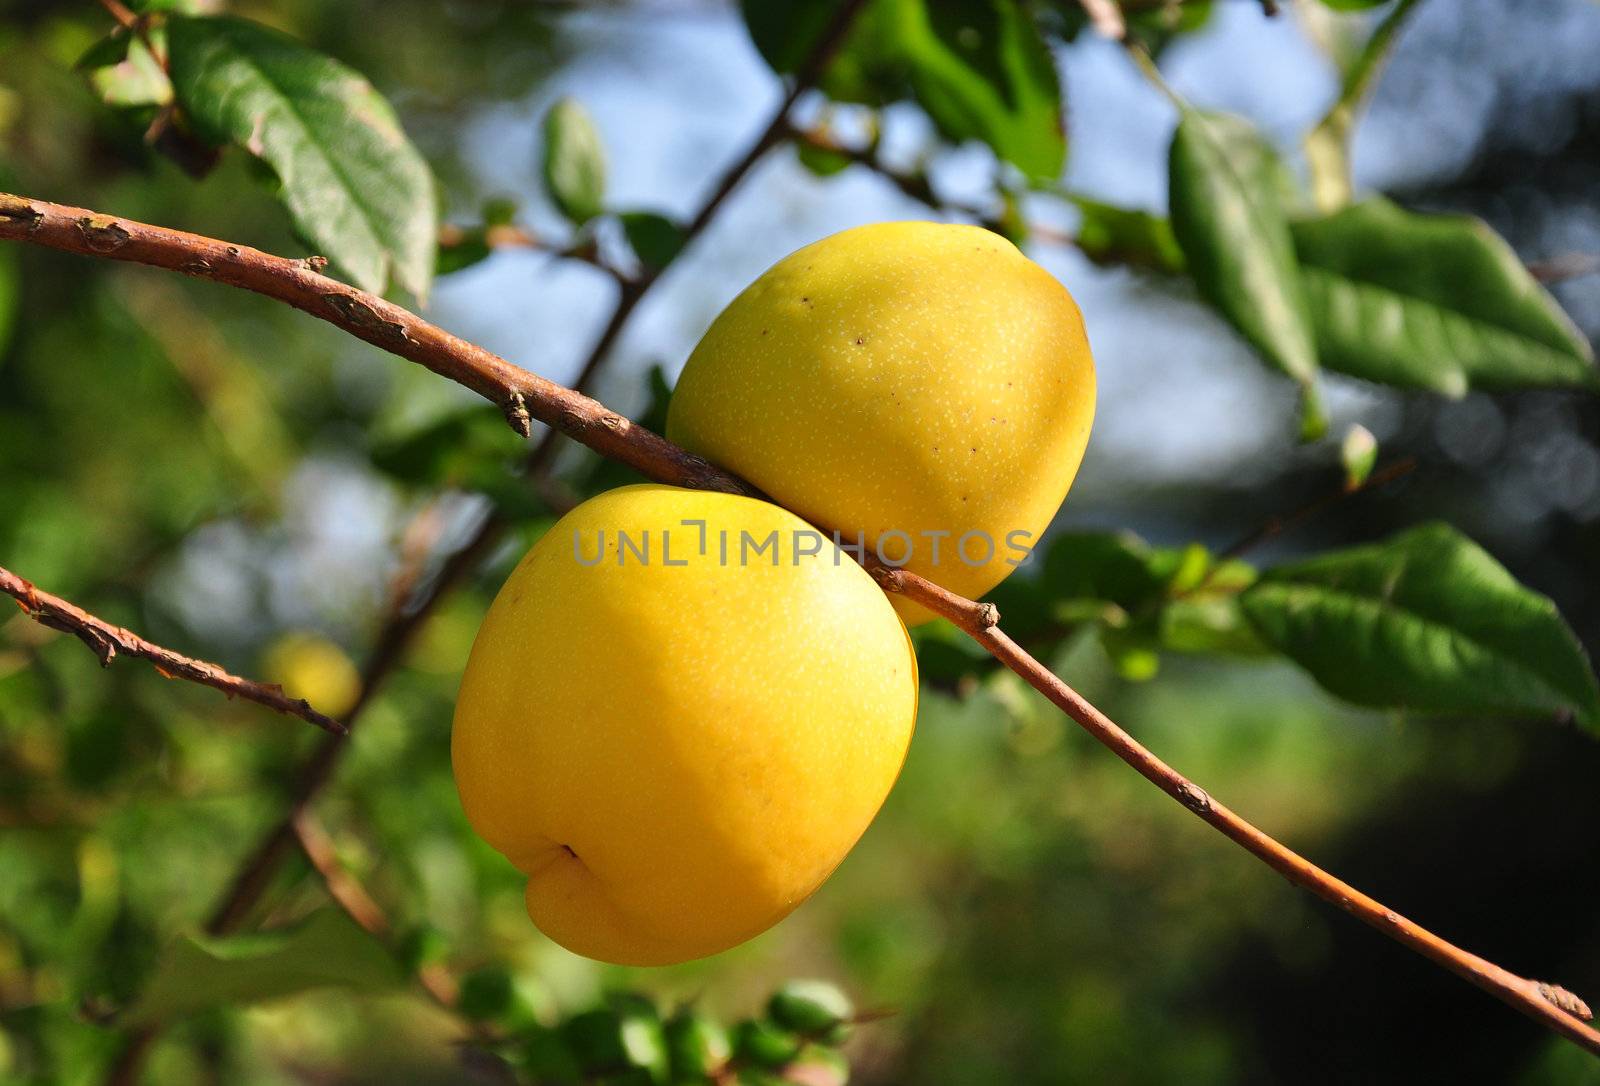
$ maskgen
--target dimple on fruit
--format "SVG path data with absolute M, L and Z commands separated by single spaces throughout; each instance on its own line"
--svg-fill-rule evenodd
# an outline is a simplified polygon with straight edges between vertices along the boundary
M 644 484 L 603 493 L 568 513 L 525 556 L 491 605 L 473 648 L 458 698 L 452 738 L 453 767 L 466 815 L 479 833 L 529 877 L 525 896 L 531 919 L 552 939 L 579 954 L 617 963 L 656 966 L 709 955 L 751 938 L 787 915 L 833 871 L 873 819 L 902 767 L 918 704 L 916 664 L 905 627 L 871 577 L 793 513 L 751 498 Z
M 759 277 L 718 316 L 686 364 L 670 406 L 668 438 L 749 480 L 778 503 L 854 542 L 858 531 L 882 556 L 967 597 L 979 597 L 1004 578 L 1053 518 L 1072 482 L 1086 447 L 1095 405 L 1095 374 L 1080 312 L 1066 288 L 1006 240 L 980 227 L 904 221 L 852 228 L 799 250 Z M 918 605 L 896 597 L 895 607 L 912 624 L 933 617 Z

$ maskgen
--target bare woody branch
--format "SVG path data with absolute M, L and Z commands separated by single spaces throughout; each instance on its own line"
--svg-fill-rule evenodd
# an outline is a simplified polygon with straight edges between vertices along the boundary
M 96 653 L 104 667 L 120 654 L 151 662 L 162 675 L 208 686 L 230 696 L 243 698 L 288 715 L 299 717 L 337 736 L 345 733 L 344 725 L 314 709 L 307 701 L 288 697 L 280 687 L 236 676 L 215 664 L 192 658 L 148 641 L 125 628 L 112 625 L 64 599 L 38 589 L 32 583 L 0 567 L 0 592 L 13 597 L 32 620 L 49 628 L 74 635 Z
M 514 398 L 525 415 L 548 421 L 592 449 L 667 484 L 758 496 L 750 485 L 579 394 L 535 376 L 388 303 L 322 276 L 303 265 L 239 246 L 43 202 L 0 195 L 0 235 L 65 250 L 153 264 L 269 294 L 454 379 L 502 404 Z M 1217 802 L 1134 739 L 1001 632 L 995 607 L 959 597 L 907 571 L 871 568 L 883 589 L 905 595 L 952 621 L 1123 760 L 1196 815 L 1299 886 L 1313 892 L 1599 1056 L 1600 1033 L 1588 1026 L 1589 1007 L 1565 989 L 1516 975 L 1442 939 L 1311 863 Z M 280 851 L 294 839 L 293 822 L 268 846 Z M 239 913 L 227 910 L 213 921 L 213 929 L 230 927 Z M 308 798 L 326 772 L 311 774 L 300 793 Z

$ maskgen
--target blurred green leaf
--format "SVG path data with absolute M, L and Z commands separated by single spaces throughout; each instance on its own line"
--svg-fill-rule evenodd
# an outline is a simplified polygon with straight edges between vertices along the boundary
M 1306 387 L 1315 382 L 1318 364 L 1310 319 L 1283 205 L 1278 158 L 1243 119 L 1185 109 L 1170 148 L 1169 175 L 1172 228 L 1200 291 L 1267 360 Z
M 173 99 L 173 89 L 167 74 L 143 42 L 124 30 L 119 29 L 89 48 L 75 66 L 86 74 L 91 86 L 102 102 L 113 108 L 128 109 L 165 105 Z M 150 33 L 157 42 L 164 38 L 164 32 L 156 28 Z
M 794 144 L 798 159 L 802 165 L 814 175 L 820 177 L 827 177 L 835 175 L 847 169 L 853 161 L 848 155 L 813 142 L 798 139 Z
M 591 1075 L 639 1070 L 647 1073 L 647 1081 L 665 1081 L 669 1073 L 667 1045 L 659 1019 L 653 1008 L 634 1007 L 597 1009 L 571 1017 L 561 1027 L 561 1037 L 584 1071 Z
M 1327 690 L 1358 704 L 1433 712 L 1572 715 L 1592 729 L 1600 730 L 1600 688 L 1580 645 L 1551 600 L 1522 586 L 1483 550 L 1447 525 L 1430 523 L 1385 543 L 1355 548 L 1268 571 L 1240 598 L 1246 613 L 1266 641 L 1308 670 Z
M 599 134 L 587 112 L 574 98 L 566 97 L 557 101 L 546 114 L 543 124 L 543 148 L 542 175 L 546 192 L 562 214 L 575 224 L 581 225 L 604 211 L 606 179 L 605 153 Z
M 1076 244 L 1089 259 L 1098 265 L 1126 265 L 1166 272 L 1180 272 L 1184 266 L 1184 256 L 1168 220 L 1145 211 L 1125 209 L 1084 197 L 1073 196 L 1070 201 L 1079 209 L 1081 217 L 1075 239 Z
M 618 217 L 630 246 L 641 263 L 653 272 L 658 272 L 669 264 L 680 252 L 684 243 L 684 233 L 680 226 L 665 216 L 655 212 L 635 211 L 621 213 Z
M 223 937 L 183 936 L 168 947 L 137 1004 L 127 1012 L 127 1021 L 136 1023 L 163 1020 L 225 1005 L 255 1003 L 319 987 L 337 986 L 370 992 L 387 990 L 402 985 L 405 979 L 390 953 L 341 911 L 329 908 L 313 914 L 296 927 L 265 933 Z
M 748 1019 L 738 1023 L 734 1030 L 733 1049 L 737 1060 L 761 1068 L 777 1068 L 785 1066 L 799 1054 L 803 1043 L 794 1033 L 774 1023 L 758 1019 Z
M 177 98 L 198 134 L 214 143 L 237 144 L 273 169 L 281 185 L 280 196 L 300 233 L 333 260 L 363 289 L 382 292 L 391 280 L 420 299 L 427 294 L 434 266 L 437 225 L 434 186 L 428 166 L 406 137 L 389 105 L 361 75 L 273 30 L 235 17 L 179 17 L 168 20 L 171 75 Z
M 927 0 L 874 0 L 858 18 L 852 32 L 820 83 L 835 99 L 880 104 L 911 95 L 949 140 L 981 140 L 1035 183 L 1046 183 L 1059 177 L 1065 158 L 1060 85 L 1053 57 L 1028 6 L 1013 0 L 966 0 L 932 3 Z M 773 3 L 746 0 L 742 7 L 754 43 L 778 72 L 792 72 L 804 60 L 831 18 L 836 5 L 785 0 Z
M 1243 612 L 1236 595 L 1225 593 L 1202 593 L 1173 599 L 1162 607 L 1159 617 L 1159 644 L 1163 649 L 1189 654 L 1253 657 L 1269 655 L 1272 650 L 1263 643 Z
M 970 0 L 964 3 L 925 3 L 920 0 L 895 0 L 897 34 L 917 100 L 946 136 L 954 140 L 977 139 L 987 143 L 1001 159 L 1014 164 L 1033 182 L 1050 182 L 1059 176 L 1066 158 L 1060 88 L 1054 60 L 1028 8 L 1009 0 Z
M 1534 386 L 1600 387 L 1590 346 L 1549 294 L 1534 280 L 1509 246 L 1481 221 L 1467 216 L 1414 214 L 1378 197 L 1328 216 L 1294 223 L 1292 229 L 1324 365 L 1371 381 L 1459 396 L 1474 388 L 1497 390 Z

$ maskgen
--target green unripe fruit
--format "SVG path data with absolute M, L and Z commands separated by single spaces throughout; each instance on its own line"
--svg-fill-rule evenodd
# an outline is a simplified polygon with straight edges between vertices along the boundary
M 653 1014 L 620 1013 L 607 1009 L 583 1013 L 568 1020 L 561 1028 L 562 1038 L 586 1072 L 600 1074 L 640 1069 L 659 1079 L 666 1079 L 667 1053 L 661 1026 Z

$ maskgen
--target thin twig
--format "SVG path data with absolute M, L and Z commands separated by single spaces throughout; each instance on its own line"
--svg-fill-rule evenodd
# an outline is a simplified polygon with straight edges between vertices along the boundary
M 215 664 L 186 656 L 151 642 L 125 628 L 108 623 L 68 601 L 44 591 L 6 569 L 0 567 L 0 592 L 13 597 L 32 620 L 48 628 L 72 634 L 95 652 L 104 667 L 120 654 L 150 662 L 161 675 L 217 689 L 231 698 L 237 696 L 313 724 L 335 735 L 343 734 L 345 726 L 314 709 L 306 700 L 288 697 L 281 687 L 236 676 Z
M 186 271 L 267 292 L 446 375 L 461 375 L 464 384 L 494 398 L 517 391 L 529 416 L 557 420 L 561 429 L 589 447 L 661 483 L 756 495 L 750 485 L 573 391 L 521 371 L 479 347 L 468 344 L 387 303 L 303 270 L 285 273 L 289 261 L 207 239 L 33 201 L 0 196 L 0 234 L 45 245 L 125 259 L 159 256 L 145 261 Z M 998 629 L 996 609 L 955 595 L 905 570 L 872 570 L 882 586 L 949 618 L 1121 758 L 1197 815 L 1300 886 L 1328 900 L 1598 1055 L 1600 1034 L 1585 1024 L 1588 1009 L 1571 993 L 1511 973 L 1437 937 L 1307 861 L 1213 800 L 1203 790 L 1157 759 Z M 212 931 L 231 930 L 256 902 L 282 854 L 293 844 L 293 820 L 328 779 L 342 743 L 332 738 L 322 746 L 297 784 L 289 820 L 267 839 L 243 871 L 210 925 Z M 374 333 L 369 321 L 352 321 L 349 312 L 370 312 L 393 326 L 392 332 Z M 220 261 L 197 270 L 178 258 L 185 245 L 196 259 Z M 397 654 L 409 634 L 397 632 L 389 652 Z M 376 657 L 383 672 L 392 665 L 381 647 Z M 344 300 L 334 307 L 324 300 L 329 292 Z M 115 237 L 114 246 L 96 240 Z
M 1258 527 L 1219 552 L 1217 556 L 1217 564 L 1236 558 L 1311 519 L 1329 507 L 1355 495 L 1381 487 L 1411 474 L 1417 467 L 1416 457 L 1407 456 L 1376 470 L 1358 485 L 1344 486 L 1323 495 L 1288 513 L 1271 516 Z

